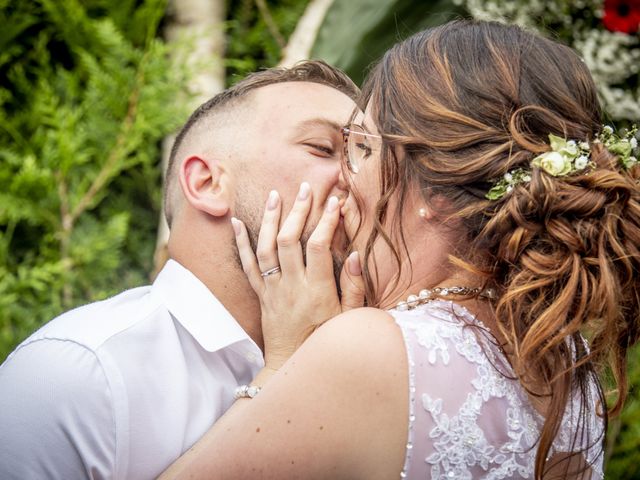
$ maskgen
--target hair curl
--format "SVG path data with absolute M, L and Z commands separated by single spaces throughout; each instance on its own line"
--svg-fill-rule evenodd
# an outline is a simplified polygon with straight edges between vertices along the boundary
M 583 62 L 570 48 L 515 27 L 491 22 L 456 21 L 415 35 L 391 48 L 370 74 L 365 85 L 361 104 L 369 103 L 373 117 L 385 141 L 381 156 L 381 197 L 376 206 L 376 221 L 362 262 L 367 266 L 374 241 L 381 236 L 400 258 L 392 243 L 403 245 L 402 225 L 396 220 L 391 231 L 400 232 L 393 240 L 388 235 L 390 218 L 399 218 L 408 190 L 416 186 L 429 198 L 447 198 L 451 214 L 461 220 L 467 235 L 455 250 L 456 262 L 481 275 L 499 292 L 495 305 L 496 322 L 518 380 L 529 393 L 548 402 L 536 458 L 536 478 L 540 478 L 554 467 L 547 459 L 571 396 L 580 395 L 583 422 L 597 408 L 588 392 L 591 381 L 610 367 L 618 395 L 608 414 L 618 414 L 627 394 L 626 353 L 639 339 L 640 295 L 640 196 L 637 169 L 622 171 L 617 158 L 597 143 L 591 144 L 591 159 L 597 167 L 588 173 L 557 178 L 534 169 L 530 183 L 518 185 L 502 199 L 492 202 L 484 197 L 492 182 L 514 168 L 528 166 L 537 154 L 549 150 L 548 137 L 550 133 L 569 139 L 591 142 L 601 130 L 601 112 L 593 79 Z M 402 145 L 407 155 L 401 162 L 394 154 L 394 146 Z M 400 197 L 395 215 L 388 211 L 391 196 Z M 369 292 L 373 291 L 370 273 L 366 272 Z M 597 381 L 600 400 L 605 405 L 604 393 Z M 381 299 L 370 294 L 371 303 L 380 305 Z M 591 445 L 604 439 L 590 439 Z

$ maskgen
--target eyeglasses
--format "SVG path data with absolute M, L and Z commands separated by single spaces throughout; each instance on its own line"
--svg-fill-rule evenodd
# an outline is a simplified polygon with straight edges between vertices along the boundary
M 381 146 L 382 136 L 365 132 L 364 128 L 360 125 L 356 124 L 351 124 L 341 129 L 344 141 L 344 153 L 347 163 L 348 168 L 352 173 L 357 174 L 364 161 L 370 157 L 373 151 L 379 151 Z

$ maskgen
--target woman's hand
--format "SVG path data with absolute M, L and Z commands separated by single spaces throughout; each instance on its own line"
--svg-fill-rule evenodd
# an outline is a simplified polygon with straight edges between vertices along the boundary
M 330 248 L 335 231 L 339 223 L 340 211 L 337 197 L 331 197 L 317 226 L 306 244 L 306 264 L 300 239 L 311 208 L 312 193 L 308 184 L 303 182 L 291 211 L 279 232 L 278 228 L 281 215 L 281 202 L 277 192 L 272 191 L 267 202 L 257 246 L 257 257 L 253 254 L 245 226 L 241 221 L 232 218 L 238 248 L 244 271 L 261 304 L 266 368 L 278 369 L 316 328 L 327 320 L 349 309 L 362 306 L 364 301 L 364 290 L 358 253 L 354 251 L 347 259 L 342 270 L 340 280 L 342 299 L 338 296 L 333 269 L 333 262 Z

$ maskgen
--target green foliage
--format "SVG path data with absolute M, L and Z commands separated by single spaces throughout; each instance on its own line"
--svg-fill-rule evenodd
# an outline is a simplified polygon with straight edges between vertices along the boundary
M 30 332 L 63 310 L 107 296 L 134 285 L 145 283 L 151 268 L 160 197 L 160 139 L 177 127 L 187 114 L 174 99 L 185 86 L 185 70 L 171 67 L 168 47 L 157 39 L 157 28 L 166 10 L 165 0 L 119 1 L 40 0 L 31 2 L 0 2 L 0 20 L 6 27 L 0 35 L 0 249 L 0 361 Z
M 608 431 L 607 450 L 606 478 L 631 480 L 640 478 L 640 345 L 636 345 L 629 355 L 628 369 L 628 377 L 630 389 L 625 406 L 619 417 L 611 420 Z
M 410 0 L 335 0 L 327 14 L 312 50 L 312 58 L 321 58 L 345 71 L 357 83 L 361 83 L 370 65 L 381 57 L 383 53 L 395 43 L 418 31 L 444 23 L 462 14 L 463 10 L 453 4 L 452 0 L 438 0 L 426 2 L 417 2 Z
M 225 57 L 225 63 L 227 70 L 227 84 L 230 85 L 241 79 L 249 73 L 262 68 L 276 66 L 282 55 L 282 40 L 286 40 L 292 32 L 310 0 L 279 0 L 264 2 L 266 6 L 266 12 L 261 12 L 257 6 L 259 2 L 255 0 L 235 0 L 229 2 L 227 20 L 228 36 L 227 49 Z M 277 28 L 269 27 L 269 16 Z

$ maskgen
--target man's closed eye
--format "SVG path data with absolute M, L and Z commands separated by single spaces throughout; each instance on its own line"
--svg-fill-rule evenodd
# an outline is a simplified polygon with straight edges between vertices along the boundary
M 330 156 L 334 156 L 335 150 L 333 147 L 322 145 L 311 143 L 305 143 L 306 146 L 311 147 L 312 151 L 311 153 L 315 155 L 326 157 Z

